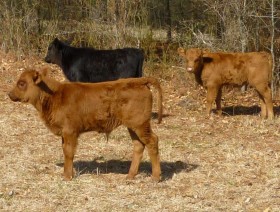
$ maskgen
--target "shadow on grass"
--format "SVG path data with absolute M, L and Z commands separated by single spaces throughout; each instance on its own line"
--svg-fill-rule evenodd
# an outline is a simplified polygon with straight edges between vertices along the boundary
M 260 106 L 254 105 L 249 107 L 247 106 L 234 106 L 224 107 L 222 108 L 223 114 L 223 115 L 228 116 L 245 115 L 256 115 L 260 114 L 261 110 Z M 276 107 L 274 107 L 273 110 L 276 116 L 280 114 L 280 107 L 278 106 Z
M 86 174 L 107 173 L 128 174 L 129 169 L 131 162 L 132 161 L 127 161 L 113 160 L 105 161 L 97 159 L 96 159 L 92 161 L 75 161 L 74 163 L 74 167 L 76 171 L 79 175 Z M 198 167 L 198 165 L 194 164 L 188 164 L 181 161 L 171 162 L 162 161 L 164 162 L 161 162 L 162 176 L 161 174 L 162 180 L 167 180 L 172 178 L 173 174 L 183 172 L 190 172 Z M 139 173 L 149 173 L 150 176 L 151 174 L 151 166 L 150 162 L 141 162 L 140 164 Z M 63 163 L 59 163 L 58 166 L 63 166 Z
M 156 112 L 152 112 L 151 117 L 153 119 L 158 119 L 158 113 Z M 168 117 L 171 115 L 169 114 L 162 114 L 162 118 Z
M 261 110 L 259 106 L 255 105 L 249 107 L 245 106 L 234 106 L 224 107 L 222 108 L 223 114 L 223 115 L 228 116 L 245 115 L 254 115 L 259 114 Z
M 278 107 L 274 107 L 274 110 L 273 108 L 275 115 L 279 116 L 277 115 L 280 115 L 280 106 L 276 106 Z

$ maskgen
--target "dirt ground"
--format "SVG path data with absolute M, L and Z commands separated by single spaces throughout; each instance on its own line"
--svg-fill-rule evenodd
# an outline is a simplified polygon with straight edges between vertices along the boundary
M 94 132 L 83 134 L 79 139 L 79 144 L 74 163 L 78 175 L 70 182 L 62 181 L 63 157 L 60 138 L 51 134 L 43 124 L 34 108 L 30 105 L 12 102 L 8 97 L 7 93 L 25 67 L 39 67 L 45 65 L 40 58 L 24 58 L 17 60 L 11 55 L 1 53 L 0 76 L 0 168 L 0 211 L 188 211 L 280 211 L 280 160 L 279 101 L 275 99 L 274 106 L 276 117 L 274 121 L 262 120 L 259 115 L 259 101 L 256 93 L 251 89 L 242 94 L 238 89 L 226 89 L 223 96 L 223 105 L 224 115 L 220 117 L 214 115 L 209 118 L 205 118 L 205 90 L 195 84 L 194 80 L 189 76 L 185 76 L 181 69 L 174 67 L 168 67 L 169 78 L 160 79 L 164 90 L 164 115 L 163 122 L 159 125 L 154 118 L 151 123 L 155 132 L 159 137 L 162 174 L 162 180 L 159 184 L 152 182 L 150 178 L 151 172 L 150 162 L 146 151 L 140 167 L 140 171 L 135 180 L 125 180 L 129 168 L 132 154 L 132 145 L 127 131 L 123 126 L 112 132 L 108 142 L 105 135 Z M 53 70 L 52 76 L 60 80 L 65 80 L 58 67 L 52 65 Z M 153 111 L 157 111 L 156 104 Z

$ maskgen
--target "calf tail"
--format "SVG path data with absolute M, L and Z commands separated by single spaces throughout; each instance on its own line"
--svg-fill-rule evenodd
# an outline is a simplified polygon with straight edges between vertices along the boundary
M 148 79 L 147 77 L 148 84 L 149 84 L 156 88 L 157 90 L 158 97 L 157 97 L 158 113 L 158 123 L 161 123 L 162 119 L 163 110 L 162 101 L 162 89 L 160 84 L 158 80 L 154 78 L 149 77 Z

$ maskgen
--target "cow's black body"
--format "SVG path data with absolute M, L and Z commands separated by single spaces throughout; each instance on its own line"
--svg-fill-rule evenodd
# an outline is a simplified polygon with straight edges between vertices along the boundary
M 99 50 L 92 48 L 80 48 L 72 47 L 60 41 L 56 38 L 49 46 L 47 54 L 45 61 L 49 63 L 53 63 L 59 65 L 62 69 L 64 74 L 69 81 L 92 82 L 96 82 L 109 81 L 116 80 L 120 78 L 133 78 L 142 77 L 142 68 L 144 59 L 144 55 L 143 50 L 134 48 L 127 48 L 111 50 Z

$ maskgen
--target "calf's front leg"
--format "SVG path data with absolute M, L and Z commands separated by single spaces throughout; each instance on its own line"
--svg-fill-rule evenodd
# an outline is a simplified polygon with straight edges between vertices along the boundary
M 207 116 L 210 116 L 213 102 L 214 102 L 217 96 L 218 90 L 219 89 L 215 86 L 207 86 L 207 90 L 206 105 L 206 112 Z M 218 102 L 217 108 L 219 111 L 220 104 L 219 106 L 220 102 L 216 101 Z
M 217 113 L 220 117 L 222 114 L 221 100 L 222 94 L 222 88 L 219 88 L 218 91 L 217 96 L 215 102 L 216 100 Z
M 64 172 L 63 177 L 64 175 L 64 180 L 68 181 L 70 180 L 74 177 L 73 162 L 75 152 L 77 144 L 77 135 L 70 133 L 65 133 L 64 131 L 62 138 L 62 144 L 64 156 Z

